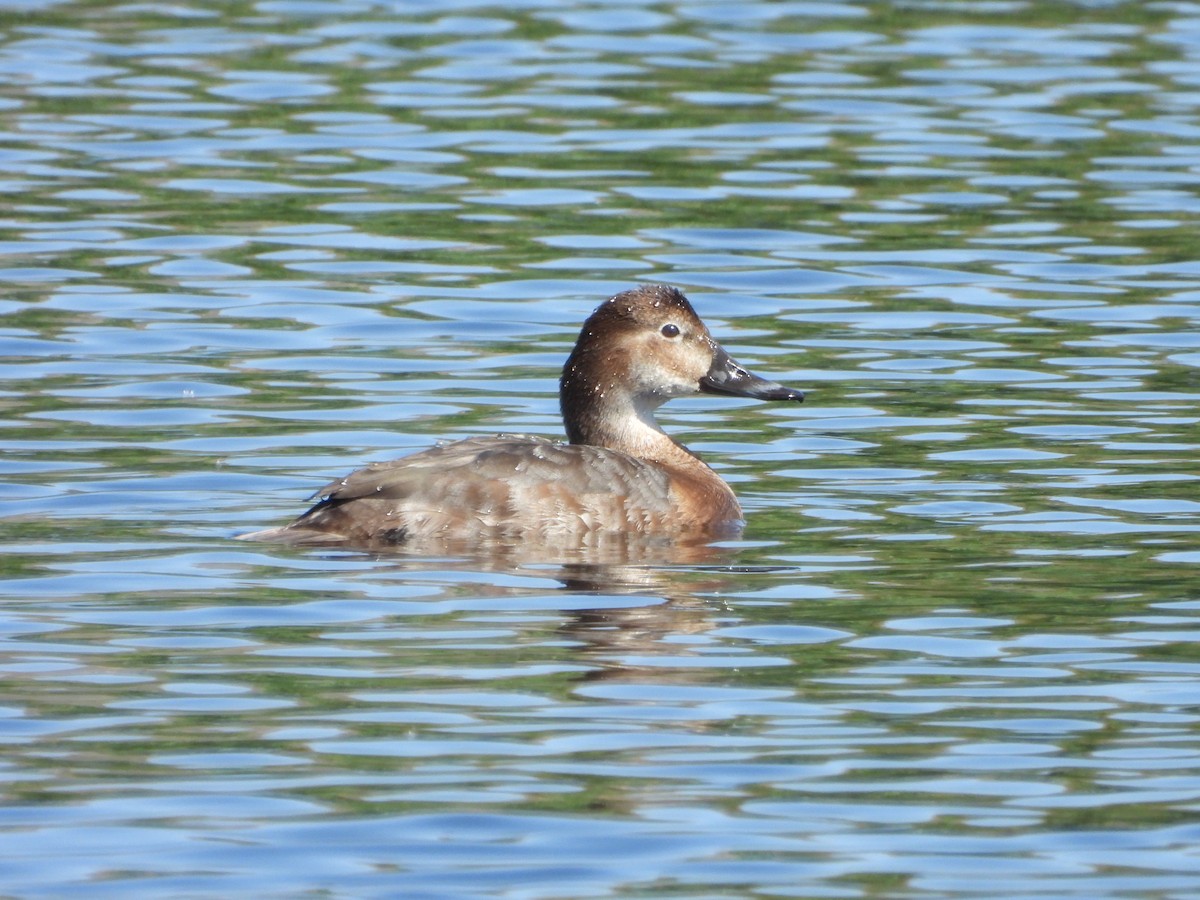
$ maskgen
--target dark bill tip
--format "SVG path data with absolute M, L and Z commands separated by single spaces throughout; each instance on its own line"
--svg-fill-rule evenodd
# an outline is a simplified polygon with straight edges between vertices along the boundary
M 743 368 L 733 360 L 723 348 L 718 347 L 710 370 L 700 381 L 701 391 L 709 393 L 774 401 L 790 401 L 801 402 L 805 399 L 803 392 L 760 377 Z

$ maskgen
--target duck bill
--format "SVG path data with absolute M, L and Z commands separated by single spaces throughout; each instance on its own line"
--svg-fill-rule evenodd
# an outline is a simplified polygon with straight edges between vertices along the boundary
M 802 402 L 805 398 L 803 392 L 760 377 L 743 368 L 722 348 L 718 345 L 710 370 L 699 382 L 701 391 L 707 393 L 776 401 L 791 401 Z

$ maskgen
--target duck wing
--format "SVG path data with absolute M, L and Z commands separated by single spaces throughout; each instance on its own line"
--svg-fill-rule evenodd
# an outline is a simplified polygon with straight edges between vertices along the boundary
M 316 492 L 321 501 L 290 525 L 246 537 L 296 542 L 365 541 L 409 544 L 430 539 L 462 539 L 532 538 L 541 541 L 561 540 L 599 530 L 659 533 L 677 531 L 669 474 L 661 468 L 618 451 L 592 446 L 565 444 L 527 435 L 496 435 L 440 445 L 400 459 L 368 465 Z

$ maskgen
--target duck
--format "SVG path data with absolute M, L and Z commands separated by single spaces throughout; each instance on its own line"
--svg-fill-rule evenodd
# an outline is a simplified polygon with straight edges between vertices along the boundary
M 660 539 L 719 539 L 740 533 L 744 514 L 732 489 L 706 462 L 661 429 L 653 414 L 667 400 L 702 393 L 772 401 L 803 402 L 804 392 L 755 375 L 736 362 L 712 336 L 682 291 L 666 284 L 644 284 L 616 294 L 598 306 L 586 320 L 560 375 L 559 398 L 567 442 L 520 434 L 481 436 L 444 443 L 399 459 L 367 465 L 313 493 L 316 504 L 287 525 L 239 536 L 245 540 L 406 547 L 454 542 L 467 546 L 496 541 L 558 546 L 590 540 L 644 535 Z

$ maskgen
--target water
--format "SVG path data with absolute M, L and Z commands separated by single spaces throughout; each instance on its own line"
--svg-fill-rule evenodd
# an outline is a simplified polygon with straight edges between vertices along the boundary
M 1200 261 L 1195 249 L 1200 123 L 1200 6 L 1194 4 L 512 3 L 276 2 L 154 5 L 69 2 L 0 5 L 3 218 L 0 311 L 1 716 L 0 888 L 8 896 L 648 897 L 1181 898 L 1200 894 L 1200 758 L 1198 754 Z M 744 538 L 698 554 L 621 565 L 537 560 L 384 557 L 239 544 L 232 534 L 284 522 L 328 479 L 446 438 L 508 430 L 558 436 L 555 377 L 584 315 L 606 295 L 648 279 L 681 285 L 731 353 L 760 372 L 811 392 L 803 407 L 706 398 L 666 406 L 661 421 L 733 482 L 749 515 Z

